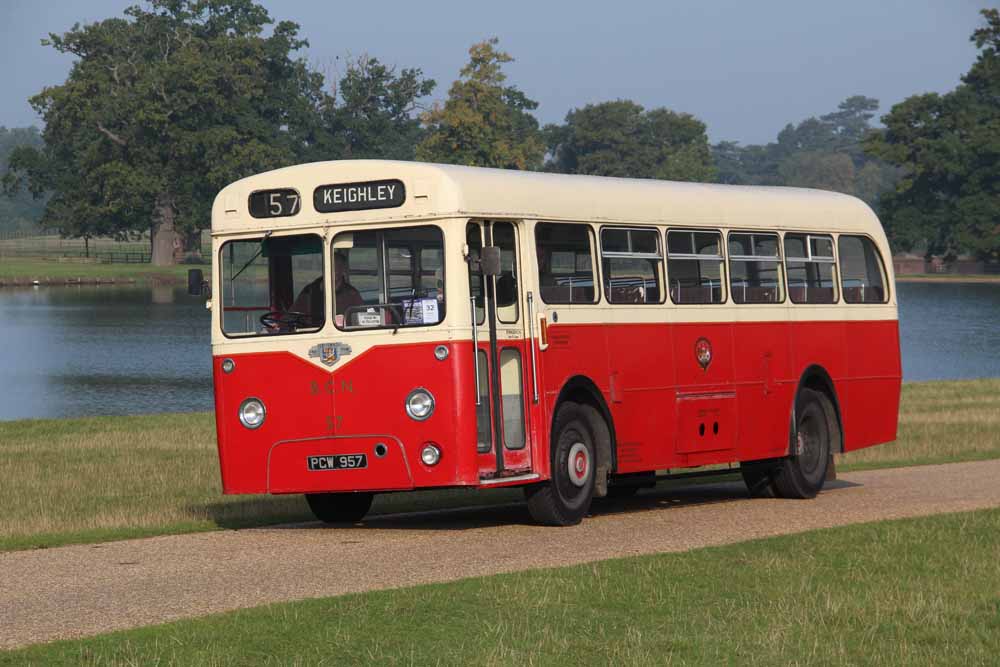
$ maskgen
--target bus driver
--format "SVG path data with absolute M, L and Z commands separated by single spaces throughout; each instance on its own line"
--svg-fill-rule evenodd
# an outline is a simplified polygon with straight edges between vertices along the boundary
M 336 324 L 342 327 L 344 323 L 344 314 L 348 308 L 363 305 L 363 300 L 358 290 L 347 281 L 347 276 L 349 267 L 347 253 L 340 251 L 335 251 L 334 258 L 335 305 Z M 323 276 L 322 275 L 303 288 L 290 310 L 296 312 L 305 314 L 304 327 L 321 326 L 323 321 L 324 299 Z M 313 314 L 319 315 L 314 320 Z

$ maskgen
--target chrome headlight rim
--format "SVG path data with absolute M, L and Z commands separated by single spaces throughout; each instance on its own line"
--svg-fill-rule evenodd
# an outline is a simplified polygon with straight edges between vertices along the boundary
M 240 403 L 238 414 L 239 420 L 244 427 L 248 429 L 253 430 L 260 428 L 266 420 L 267 411 L 263 401 L 256 397 L 249 397 Z M 252 403 L 256 403 L 260 409 L 260 419 L 255 423 L 247 419 L 245 412 L 246 407 Z
M 424 387 L 417 387 L 408 394 L 404 403 L 405 411 L 410 418 L 416 421 L 424 421 L 430 418 L 434 413 L 436 406 L 436 402 L 432 393 Z M 421 415 L 418 411 L 416 413 L 412 404 L 413 399 L 418 396 L 426 396 L 429 403 L 426 413 Z

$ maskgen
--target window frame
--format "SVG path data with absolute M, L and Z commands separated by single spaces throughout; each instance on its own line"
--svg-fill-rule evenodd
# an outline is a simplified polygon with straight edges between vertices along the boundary
M 594 225 L 589 222 L 579 222 L 564 220 L 557 221 L 549 220 L 535 220 L 532 229 L 532 247 L 534 259 L 535 278 L 539 301 L 546 305 L 573 306 L 590 306 L 599 305 L 603 299 L 603 278 L 600 271 L 600 263 L 598 259 L 598 240 L 594 232 Z M 587 230 L 590 247 L 590 262 L 594 285 L 594 299 L 590 301 L 558 301 L 554 302 L 545 300 L 542 294 L 541 275 L 538 259 L 538 230 L 540 225 L 570 225 L 583 227 Z
M 331 293 L 328 299 L 334 328 L 338 331 L 348 333 L 412 329 L 441 326 L 447 317 L 447 256 L 446 231 L 441 225 L 430 223 L 421 224 L 349 229 L 338 229 L 326 243 L 329 251 L 329 262 L 331 281 Z M 386 232 L 413 230 L 424 228 L 436 230 L 441 238 L 441 278 L 443 299 L 439 303 L 439 320 L 432 324 L 401 324 L 397 327 L 386 325 L 367 327 L 359 325 L 351 326 L 345 325 L 340 327 L 336 322 L 336 286 L 332 282 L 335 278 L 335 270 L 333 264 L 338 249 L 334 245 L 338 237 L 347 233 L 352 234 L 370 232 L 376 235 L 376 261 L 382 273 L 380 290 L 384 290 L 387 300 L 386 304 L 391 303 L 391 273 L 389 253 L 386 252 L 389 247 L 385 239 Z M 415 275 L 422 275 L 422 269 Z
M 721 270 L 720 287 L 723 291 L 721 301 L 711 301 L 707 303 L 689 303 L 677 302 L 671 294 L 670 301 L 675 306 L 716 306 L 728 304 L 730 297 L 728 287 L 729 275 L 725 246 L 727 237 L 721 228 L 699 228 L 681 227 L 673 228 L 669 227 L 664 230 L 664 245 L 666 291 L 670 293 L 669 278 L 669 262 L 671 258 L 683 260 L 707 260 L 720 261 Z M 713 233 L 718 235 L 720 255 L 716 256 L 701 255 L 696 253 L 679 253 L 672 256 L 669 250 L 669 235 L 676 232 L 699 233 Z M 692 239 L 692 249 L 695 247 Z
M 665 250 L 659 228 L 655 227 L 620 225 L 602 225 L 597 236 L 600 255 L 600 278 L 602 295 L 601 300 L 609 305 L 624 306 L 646 306 L 663 305 L 666 301 L 666 281 Z M 606 259 L 644 259 L 657 261 L 656 270 L 658 274 L 660 297 L 658 301 L 650 302 L 644 301 L 640 303 L 614 302 L 610 300 L 610 290 L 604 290 L 605 273 L 604 268 L 604 261 Z M 631 252 L 632 243 L 631 234 L 628 235 L 629 252 L 613 252 L 604 253 L 603 239 L 605 231 L 647 232 L 652 234 L 656 241 L 657 253 Z
M 891 292 L 890 282 L 885 260 L 881 250 L 876 240 L 868 234 L 863 232 L 842 232 L 836 234 L 834 250 L 838 264 L 838 280 L 840 283 L 840 290 L 842 295 L 844 290 L 843 281 L 843 272 L 840 266 L 840 237 L 855 237 L 869 240 L 872 244 L 879 262 L 883 281 L 883 285 L 885 296 L 884 300 L 879 302 L 870 302 L 864 301 L 856 302 L 852 302 L 842 299 L 842 302 L 847 305 L 886 305 L 892 302 L 893 295 Z
M 220 291 L 222 295 L 219 300 L 219 330 L 226 339 L 233 340 L 267 339 L 283 336 L 303 336 L 319 334 L 327 329 L 331 321 L 329 307 L 331 302 L 325 296 L 327 281 L 330 277 L 326 269 L 328 265 L 327 245 L 323 235 L 317 231 L 306 231 L 291 230 L 276 234 L 269 231 L 251 235 L 227 238 L 220 244 L 218 253 L 219 269 L 219 281 Z M 264 333 L 257 332 L 240 334 L 231 334 L 225 330 L 225 291 L 224 263 L 223 254 L 226 246 L 234 242 L 248 242 L 257 241 L 261 243 L 266 239 L 275 238 L 287 238 L 295 236 L 315 236 L 319 241 L 321 248 L 322 275 L 324 290 L 324 320 L 322 326 L 305 331 L 276 332 Z M 269 274 L 268 279 L 268 289 L 269 293 L 271 288 Z M 267 310 L 264 314 L 274 311 Z
M 838 249 L 834 232 L 821 232 L 788 230 L 781 232 L 780 236 L 786 284 L 786 288 L 788 292 L 788 302 L 796 306 L 833 306 L 841 303 L 840 274 L 838 262 Z M 835 291 L 833 300 L 829 302 L 810 302 L 806 301 L 798 302 L 791 297 L 791 283 L 789 277 L 787 265 L 789 261 L 822 264 L 829 264 L 833 266 L 832 284 Z M 789 236 L 805 236 L 805 247 L 806 257 L 790 256 L 785 251 L 785 239 Z M 831 240 L 833 256 L 828 257 L 819 255 L 813 258 L 811 238 L 822 238 Z
M 735 306 L 755 306 L 782 305 L 789 301 L 787 285 L 787 277 L 783 247 L 783 235 L 778 231 L 755 229 L 751 230 L 743 229 L 728 229 L 726 233 L 726 261 L 728 273 L 728 281 L 730 289 L 729 300 Z M 781 297 L 780 301 L 764 302 L 738 302 L 733 298 L 732 279 L 732 268 L 730 264 L 734 261 L 776 261 L 779 268 L 778 288 Z M 734 234 L 751 236 L 751 249 L 755 251 L 754 235 L 776 237 L 776 256 L 752 255 L 733 255 L 729 253 L 729 237 Z

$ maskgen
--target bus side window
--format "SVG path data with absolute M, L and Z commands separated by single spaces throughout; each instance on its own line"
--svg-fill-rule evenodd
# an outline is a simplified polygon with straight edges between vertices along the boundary
M 659 246 L 659 235 L 656 230 L 615 228 L 603 228 L 601 232 L 601 251 L 605 293 L 609 303 L 663 303 L 661 284 L 662 256 Z
M 591 233 L 588 225 L 578 224 L 538 223 L 535 228 L 537 266 L 541 299 L 548 304 L 595 303 L 596 299 Z
M 871 240 L 866 237 L 841 235 L 838 240 L 842 287 L 845 303 L 886 303 L 888 295 L 885 286 L 884 269 L 879 252 Z
M 723 262 L 721 233 L 716 231 L 671 230 L 667 231 L 667 247 L 669 291 L 673 304 L 700 304 L 723 303 L 726 298 L 723 282 Z
M 835 275 L 835 262 L 832 237 L 824 235 L 794 234 L 785 234 L 784 239 L 785 263 L 789 297 L 794 304 L 831 304 L 837 302 L 837 289 Z
M 730 285 L 733 301 L 737 303 L 779 303 L 783 301 L 778 235 L 771 233 L 740 233 L 730 232 L 728 237 Z

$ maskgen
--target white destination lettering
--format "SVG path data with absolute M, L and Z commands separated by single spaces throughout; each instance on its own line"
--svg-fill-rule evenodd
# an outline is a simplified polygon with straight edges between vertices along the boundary
M 393 193 L 395 186 L 393 185 L 388 185 L 385 187 L 387 187 L 389 195 L 389 196 L 390 201 L 393 197 Z
M 330 204 L 331 202 L 331 190 L 326 188 L 323 192 L 323 203 L 326 204 Z
M 334 191 L 334 202 L 338 204 L 343 203 L 343 191 L 339 188 Z

